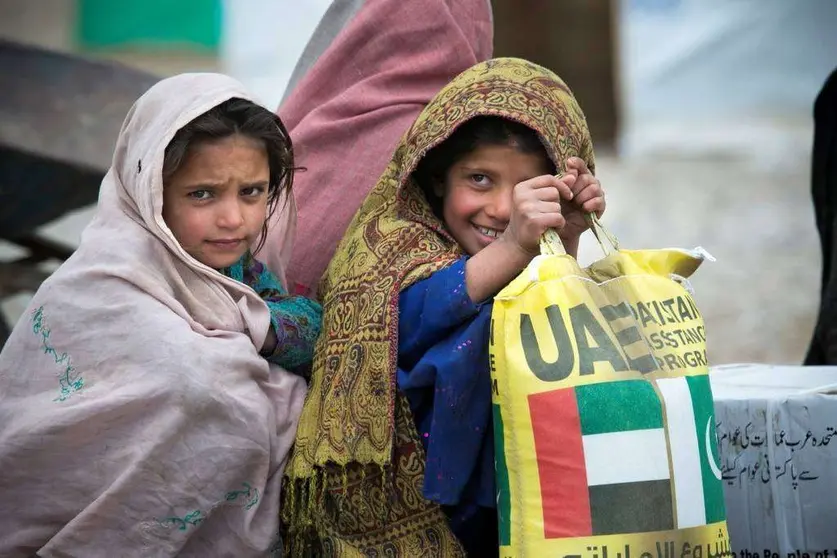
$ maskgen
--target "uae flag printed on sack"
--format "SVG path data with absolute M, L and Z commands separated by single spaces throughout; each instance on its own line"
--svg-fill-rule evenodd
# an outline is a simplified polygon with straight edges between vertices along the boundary
M 725 514 L 719 468 L 717 464 L 713 406 L 708 375 L 657 380 L 656 385 L 642 379 L 594 384 L 530 395 L 529 400 L 543 506 L 544 534 L 546 539 L 660 531 L 705 525 L 724 520 Z M 659 398 L 665 400 L 665 413 Z

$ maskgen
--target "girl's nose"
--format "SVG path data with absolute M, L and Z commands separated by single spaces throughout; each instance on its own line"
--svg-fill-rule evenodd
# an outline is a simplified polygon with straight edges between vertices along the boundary
M 231 200 L 219 205 L 219 212 L 217 216 L 217 225 L 221 228 L 234 230 L 240 228 L 244 222 L 243 214 L 238 200 L 233 201 Z
M 507 223 L 510 219 L 513 201 L 512 202 L 513 187 L 502 186 L 504 187 L 496 188 L 486 209 L 486 214 L 499 222 Z

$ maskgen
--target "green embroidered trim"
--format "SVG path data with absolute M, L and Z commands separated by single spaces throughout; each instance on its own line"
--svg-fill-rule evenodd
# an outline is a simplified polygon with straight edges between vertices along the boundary
M 241 483 L 246 490 L 230 491 L 225 496 L 225 501 L 230 502 L 237 500 L 240 496 L 244 496 L 247 500 L 244 505 L 245 510 L 249 510 L 259 502 L 260 498 L 260 494 L 258 489 L 245 482 Z
M 51 344 L 49 339 L 51 331 L 46 322 L 44 311 L 44 307 L 41 306 L 32 313 L 32 330 L 34 334 L 40 338 L 40 344 L 44 353 L 53 357 L 56 364 L 62 367 L 62 372 L 59 378 L 59 396 L 52 401 L 62 402 L 67 400 L 74 394 L 82 390 L 85 384 L 83 379 L 72 364 L 71 357 L 65 352 L 59 354 Z
M 223 500 L 217 502 L 210 508 L 210 512 L 219 506 L 242 499 L 245 510 L 250 511 L 260 500 L 260 491 L 247 482 L 242 482 L 243 489 L 230 491 L 225 494 Z M 156 522 L 163 527 L 174 527 L 183 532 L 191 527 L 196 527 L 206 520 L 207 516 L 202 510 L 194 510 L 182 517 L 176 516 L 169 516 L 162 519 L 157 519 Z
M 195 510 L 181 518 L 176 516 L 168 517 L 158 522 L 164 527 L 173 526 L 177 526 L 178 530 L 185 531 L 190 526 L 196 527 L 206 519 L 206 518 L 200 510 Z

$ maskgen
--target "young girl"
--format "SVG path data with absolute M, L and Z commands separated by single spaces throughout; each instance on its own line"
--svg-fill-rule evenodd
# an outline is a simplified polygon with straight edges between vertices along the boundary
M 278 536 L 279 492 L 282 472 L 305 394 L 305 379 L 284 369 L 307 370 L 320 326 L 320 308 L 313 302 L 287 295 L 280 282 L 250 255 L 250 248 L 263 234 L 270 211 L 290 192 L 294 165 L 290 141 L 279 118 L 253 102 L 237 81 L 215 74 L 185 74 L 159 82 L 138 100 L 127 116 L 116 145 L 112 166 L 102 183 L 97 213 L 75 254 L 42 285 L 0 354 L 0 555 L 125 556 L 261 556 L 282 548 Z
M 261 354 L 272 362 L 292 370 L 310 365 L 321 322 L 321 308 L 316 302 L 300 296 L 289 296 L 277 278 L 252 256 L 250 246 L 256 245 L 255 252 L 261 248 L 266 237 L 268 220 L 275 211 L 280 195 L 290 191 L 294 169 L 290 138 L 280 120 L 268 110 L 246 99 L 231 99 L 211 109 L 179 130 L 166 148 L 163 164 L 163 219 L 184 250 L 197 261 L 253 288 L 266 303 L 270 311 L 270 326 Z
M 405 137 L 383 177 L 355 217 L 324 279 L 321 295 L 325 306 L 324 335 L 315 357 L 311 391 L 304 407 L 294 453 L 286 474 L 292 488 L 284 518 L 291 536 L 286 539 L 292 553 L 323 551 L 333 555 L 462 556 L 496 556 L 498 550 L 488 352 L 492 297 L 537 255 L 541 235 L 550 228 L 557 229 L 569 253 L 575 255 L 580 234 L 587 228 L 585 213 L 601 213 L 605 206 L 601 187 L 592 174 L 593 152 L 583 114 L 565 84 L 551 72 L 519 59 L 500 59 L 477 65 L 456 78 L 426 108 Z

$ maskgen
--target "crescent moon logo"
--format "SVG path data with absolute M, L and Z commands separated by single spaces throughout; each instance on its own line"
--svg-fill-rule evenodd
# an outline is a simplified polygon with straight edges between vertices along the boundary
M 712 417 L 710 416 L 707 422 L 705 433 L 705 444 L 709 466 L 713 474 L 718 480 L 722 480 L 722 474 L 720 469 L 716 463 L 713 450 L 712 438 L 710 435 L 710 429 L 712 425 Z

